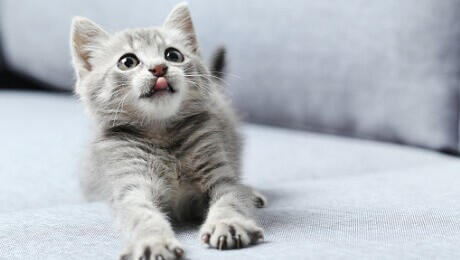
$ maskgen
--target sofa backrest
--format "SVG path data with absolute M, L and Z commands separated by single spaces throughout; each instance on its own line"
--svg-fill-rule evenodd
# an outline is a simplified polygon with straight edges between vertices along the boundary
M 212 1 L 192 0 L 190 6 L 202 49 L 207 58 L 218 45 L 226 45 L 229 54 L 228 89 L 236 105 L 249 121 L 351 136 L 389 141 L 455 152 L 459 152 L 460 62 L 460 0 L 388 0 L 384 1 L 344 0 L 317 1 L 313 0 L 274 1 L 254 0 Z M 71 67 L 68 43 L 70 22 L 72 15 L 88 16 L 111 32 L 124 28 L 143 26 L 160 25 L 176 1 L 108 1 L 96 0 L 67 1 L 3 0 L 1 10 L 3 47 L 6 61 L 10 68 L 60 88 L 72 89 L 74 72 Z

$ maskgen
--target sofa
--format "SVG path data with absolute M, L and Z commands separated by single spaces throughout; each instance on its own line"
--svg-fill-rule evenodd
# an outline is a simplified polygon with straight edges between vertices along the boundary
M 258 221 L 265 231 L 265 240 L 261 244 L 240 250 L 218 251 L 199 244 L 197 225 L 177 225 L 175 229 L 189 259 L 460 259 L 460 225 L 460 2 L 455 0 L 407 0 L 367 1 L 361 0 L 295 1 L 190 1 L 189 2 L 204 59 L 209 59 L 216 47 L 225 45 L 229 60 L 224 85 L 243 120 L 241 131 L 245 141 L 243 157 L 243 180 L 263 192 L 268 197 L 268 207 L 256 211 Z M 75 78 L 71 66 L 68 40 L 71 16 L 87 16 L 112 33 L 123 28 L 160 25 L 176 1 L 64 1 L 2 0 L 0 4 L 0 117 L 0 259 L 117 259 L 124 245 L 109 208 L 102 202 L 88 202 L 83 199 L 78 178 L 82 154 L 92 134 L 92 125 L 81 104 L 72 93 Z

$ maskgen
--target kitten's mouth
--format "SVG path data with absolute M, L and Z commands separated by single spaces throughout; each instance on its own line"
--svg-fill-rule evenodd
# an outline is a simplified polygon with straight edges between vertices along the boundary
M 175 90 L 168 82 L 165 77 L 159 77 L 155 82 L 148 92 L 144 93 L 139 97 L 142 98 L 147 98 L 159 96 L 162 96 L 170 94 L 175 93 Z

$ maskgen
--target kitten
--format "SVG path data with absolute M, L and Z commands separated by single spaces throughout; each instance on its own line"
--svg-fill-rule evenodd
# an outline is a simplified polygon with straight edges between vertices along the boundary
M 184 2 L 173 9 L 162 27 L 128 30 L 111 35 L 86 18 L 73 18 L 71 41 L 73 61 L 77 76 L 76 92 L 96 124 L 97 132 L 88 152 L 82 184 L 88 198 L 92 200 L 103 199 L 109 203 L 120 226 L 129 243 L 126 250 L 122 255 L 122 259 L 173 259 L 182 257 L 184 252 L 174 233 L 169 219 L 177 221 L 205 219 L 199 231 L 201 241 L 216 249 L 228 249 L 245 247 L 263 238 L 263 231 L 255 222 L 252 209 L 265 205 L 266 201 L 263 195 L 240 183 L 240 160 L 241 140 L 236 130 L 237 122 L 233 111 L 222 92 L 217 75 L 223 68 L 225 52 L 221 51 L 214 62 L 216 71 L 212 73 L 202 62 L 188 6 Z

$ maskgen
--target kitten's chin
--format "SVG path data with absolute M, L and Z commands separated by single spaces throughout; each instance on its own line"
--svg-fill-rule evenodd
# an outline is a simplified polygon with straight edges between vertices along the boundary
M 159 93 L 160 95 L 156 95 L 149 98 L 145 98 L 139 99 L 138 105 L 139 109 L 143 114 L 146 120 L 166 120 L 174 116 L 178 111 L 180 107 L 181 101 L 180 95 L 176 95 L 179 93 L 169 94 L 171 93 Z
M 144 91 L 140 93 L 136 103 L 140 112 L 142 113 L 142 120 L 146 121 L 156 121 L 169 119 L 177 114 L 183 100 L 187 95 L 187 89 L 181 84 L 183 84 L 181 80 L 170 77 L 160 77 L 152 83 L 147 81 L 141 90 Z

